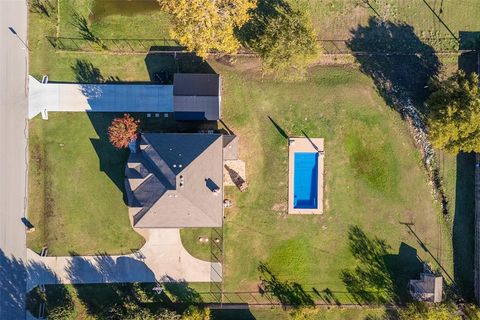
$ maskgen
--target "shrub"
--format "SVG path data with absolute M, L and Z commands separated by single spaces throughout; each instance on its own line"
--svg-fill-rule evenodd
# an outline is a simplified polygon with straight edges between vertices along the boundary
M 118 149 L 127 148 L 130 142 L 135 141 L 137 137 L 140 121 L 135 119 L 128 114 L 124 114 L 124 116 L 120 118 L 115 118 L 108 129 L 108 133 L 109 139 L 113 146 Z

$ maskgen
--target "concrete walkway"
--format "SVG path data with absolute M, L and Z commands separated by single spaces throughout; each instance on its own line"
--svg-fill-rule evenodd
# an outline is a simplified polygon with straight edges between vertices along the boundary
M 220 263 L 212 263 L 200 260 L 190 255 L 184 248 L 181 242 L 180 229 L 146 229 L 141 232 L 147 240 L 145 245 L 137 252 L 129 255 L 113 256 L 100 255 L 94 256 L 56 257 L 42 257 L 28 249 L 27 256 L 28 260 L 27 273 L 27 291 L 41 284 L 60 284 L 107 283 L 138 282 L 173 282 L 177 281 L 200 282 L 221 281 L 222 267 Z
M 48 83 L 44 84 L 29 75 L 29 118 L 32 118 L 44 110 L 53 111 L 76 112 L 92 111 L 97 112 L 173 112 L 173 85 L 135 84 L 88 84 L 66 83 Z

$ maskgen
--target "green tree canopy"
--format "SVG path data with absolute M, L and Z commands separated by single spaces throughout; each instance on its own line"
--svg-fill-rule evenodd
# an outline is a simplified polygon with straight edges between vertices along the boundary
M 311 20 L 306 8 L 293 8 L 287 3 L 281 1 L 273 5 L 266 3 L 260 3 L 252 18 L 239 33 L 244 43 L 262 58 L 263 66 L 263 70 L 265 74 L 273 74 L 287 80 L 292 80 L 303 78 L 306 73 L 306 69 L 308 65 L 319 53 L 319 47 Z
M 211 314 L 210 309 L 206 308 L 199 308 L 195 306 L 189 306 L 182 316 L 182 320 L 210 320 L 211 318 Z
M 458 315 L 458 309 L 453 306 L 450 306 L 446 304 L 434 305 L 430 306 L 424 303 L 411 303 L 405 309 L 400 309 L 399 316 L 400 320 L 459 320 L 463 319 Z
M 174 1 L 168 0 L 159 0 L 161 9 L 171 14 L 173 18 L 173 26 L 171 32 L 172 37 L 178 40 L 181 45 L 186 46 L 189 51 L 193 51 L 201 57 L 206 58 L 210 50 L 214 50 L 222 52 L 233 53 L 239 48 L 239 43 L 234 34 L 234 30 L 243 26 L 250 16 L 249 14 L 250 10 L 255 8 L 256 4 L 256 0 L 178 0 Z
M 434 147 L 442 149 L 455 154 L 461 152 L 480 152 L 480 96 L 478 75 L 474 73 L 470 75 L 466 75 L 463 71 L 459 71 L 448 79 L 442 80 L 435 79 L 431 82 L 434 90 L 427 101 L 428 115 L 427 121 L 430 138 Z

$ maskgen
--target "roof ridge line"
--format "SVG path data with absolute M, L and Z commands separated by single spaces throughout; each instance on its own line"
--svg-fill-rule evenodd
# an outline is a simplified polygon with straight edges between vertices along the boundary
M 208 218 L 211 223 L 215 223 L 215 221 L 204 211 L 196 205 L 187 197 L 182 193 L 184 192 L 178 192 L 182 195 L 183 199 L 184 199 L 194 207 L 200 212 L 202 212 L 202 214 Z

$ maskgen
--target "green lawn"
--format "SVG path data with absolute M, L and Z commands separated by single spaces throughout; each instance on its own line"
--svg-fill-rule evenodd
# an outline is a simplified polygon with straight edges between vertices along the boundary
M 397 113 L 388 108 L 375 91 L 371 80 L 355 69 L 333 67 L 316 69 L 305 82 L 290 84 L 259 79 L 256 74 L 238 72 L 215 63 L 215 69 L 224 76 L 224 123 L 241 138 L 241 158 L 246 161 L 249 190 L 243 194 L 232 188 L 227 188 L 227 197 L 233 199 L 234 207 L 226 211 L 225 230 L 225 291 L 256 291 L 260 274 L 258 268 L 261 262 L 267 263 L 274 274 L 282 281 L 298 282 L 306 291 L 329 289 L 336 292 L 340 301 L 349 301 L 344 291 L 348 289 L 341 279 L 341 271 L 355 266 L 355 260 L 350 252 L 347 234 L 350 227 L 356 225 L 369 237 L 384 239 L 391 247 L 385 261 L 399 265 L 411 262 L 413 250 L 423 259 L 432 262 L 432 258 L 420 246 L 415 238 L 401 222 L 413 222 L 415 232 L 448 272 L 452 271 L 452 254 L 448 228 L 440 219 L 438 206 L 434 204 L 419 157 L 404 123 Z M 325 213 L 320 216 L 290 216 L 285 213 L 287 198 L 287 142 L 267 117 L 271 117 L 289 136 L 302 136 L 304 131 L 309 137 L 324 137 L 326 142 L 325 183 Z M 190 252 L 198 251 L 200 257 L 206 257 L 205 248 L 194 240 L 200 232 L 184 230 L 185 245 Z M 393 279 L 405 282 L 410 269 L 406 266 L 394 272 Z
M 106 129 L 114 114 L 93 114 L 89 116 L 85 113 L 50 113 L 48 122 L 43 120 L 38 116 L 29 123 L 29 201 L 28 216 L 36 231 L 28 235 L 28 246 L 37 251 L 43 246 L 48 246 L 50 255 L 93 254 L 101 252 L 113 253 L 130 253 L 132 249 L 139 249 L 145 240 L 131 228 L 123 193 L 124 168 L 128 155 L 127 151 L 117 151 L 109 143 L 106 136 Z
M 101 38 L 119 39 L 123 38 L 138 39 L 157 39 L 169 37 L 169 19 L 168 15 L 160 10 L 158 2 L 154 0 L 128 1 L 122 1 L 115 3 L 108 0 L 57 0 L 59 5 L 59 36 L 66 37 L 80 37 L 80 34 L 75 25 L 74 13 L 77 13 L 86 19 L 93 33 L 97 36 Z

